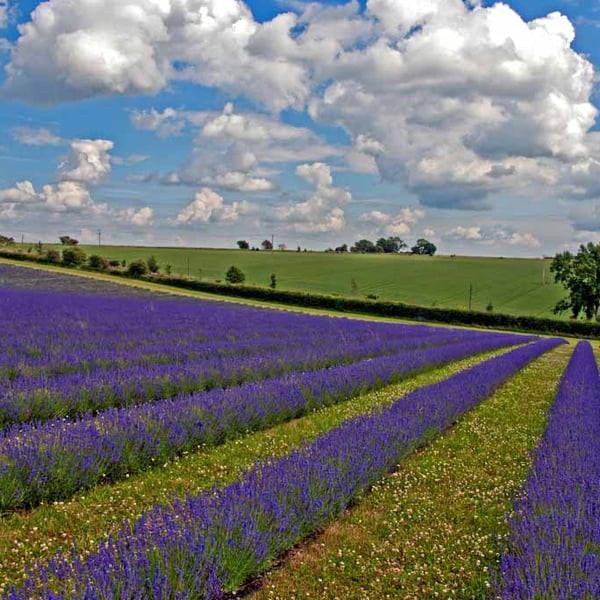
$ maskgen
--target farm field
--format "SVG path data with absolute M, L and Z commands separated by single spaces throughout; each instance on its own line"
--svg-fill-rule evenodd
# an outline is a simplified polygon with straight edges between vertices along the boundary
M 557 318 L 551 311 L 557 301 L 564 296 L 564 290 L 555 284 L 549 270 L 550 260 L 534 259 L 393 255 L 343 254 L 315 252 L 248 251 L 219 249 L 169 248 L 153 248 L 103 245 L 82 247 L 88 255 L 99 254 L 109 259 L 130 261 L 154 255 L 163 269 L 170 264 L 173 273 L 213 280 L 224 280 L 225 273 L 231 265 L 237 266 L 246 274 L 246 284 L 268 286 L 272 272 L 276 275 L 278 288 L 348 296 L 364 297 L 371 294 L 384 299 L 400 301 L 412 304 L 467 309 L 469 304 L 469 286 L 472 285 L 472 310 L 485 311 L 490 302 L 496 312 Z
M 591 345 L 581 341 L 575 352 L 562 339 L 325 317 L 163 295 L 82 280 L 81 289 L 60 275 L 0 264 L 0 319 L 3 328 L 0 382 L 0 598 L 225 598 L 238 591 L 264 598 L 328 598 L 521 597 L 513 591 L 533 587 L 539 579 L 526 577 L 535 567 L 515 557 L 540 554 L 535 531 L 507 518 L 513 498 L 536 463 L 535 447 L 545 448 L 554 428 L 553 405 L 597 402 L 600 383 Z M 551 589 L 597 589 L 592 552 L 597 540 L 578 535 L 575 564 L 566 563 Z M 594 473 L 593 453 L 580 465 L 550 447 L 543 462 L 555 457 L 560 472 L 569 474 L 568 489 L 586 489 L 586 499 L 596 495 L 586 484 L 588 471 Z M 581 512 L 573 501 L 567 512 L 583 533 L 597 530 L 592 509 Z M 563 490 L 558 485 L 545 492 L 546 506 L 564 508 Z M 596 405 L 571 415 L 570 430 L 590 421 Z

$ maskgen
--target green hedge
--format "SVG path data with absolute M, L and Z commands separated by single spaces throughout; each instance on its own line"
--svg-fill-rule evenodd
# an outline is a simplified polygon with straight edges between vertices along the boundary
M 138 278 L 141 280 L 167 286 L 208 293 L 313 308 L 422 321 L 474 326 L 515 331 L 600 339 L 600 324 L 595 322 L 572 320 L 567 321 L 529 316 L 516 316 L 498 313 L 469 311 L 458 309 L 418 306 L 390 301 L 350 298 L 297 291 L 289 291 L 262 287 L 235 285 L 189 279 L 184 277 L 149 274 Z M 0 256 L 12 259 L 44 263 L 48 262 L 45 258 L 0 249 Z M 128 273 L 115 269 L 110 269 L 104 273 L 128 278 Z

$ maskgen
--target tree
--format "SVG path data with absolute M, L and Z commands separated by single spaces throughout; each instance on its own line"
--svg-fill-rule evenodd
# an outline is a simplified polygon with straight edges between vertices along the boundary
M 554 275 L 555 282 L 563 285 L 569 293 L 568 297 L 559 301 L 553 310 L 555 314 L 571 309 L 572 318 L 577 318 L 581 312 L 588 319 L 598 319 L 598 313 L 600 306 L 600 243 L 596 244 L 590 242 L 586 245 L 582 244 L 575 255 L 568 251 L 556 254 L 549 269 Z
M 362 239 L 358 241 L 351 247 L 350 251 L 354 253 L 376 253 L 377 249 L 376 245 L 371 241 L 366 239 Z
M 14 238 L 5 236 L 4 235 L 0 235 L 0 246 L 14 245 Z
M 276 275 L 277 274 L 273 273 L 270 276 L 270 281 L 269 286 L 271 289 L 275 289 L 277 284 Z
M 267 239 L 265 239 L 261 244 L 263 250 L 271 250 L 273 249 L 273 245 L 271 241 Z
M 160 267 L 157 260 L 153 254 L 152 256 L 151 256 L 147 259 L 147 263 L 148 269 L 152 274 L 158 273 Z
M 411 249 L 412 254 L 424 255 L 428 255 L 432 256 L 437 252 L 437 247 L 431 242 L 423 238 L 419 238 L 416 243 Z
M 131 262 L 130 263 L 127 268 L 127 272 L 130 276 L 137 277 L 144 275 L 148 272 L 148 266 L 145 260 L 141 259 L 138 259 Z
M 338 253 L 347 253 L 348 251 L 348 247 L 345 243 L 335 248 L 335 252 Z
M 60 236 L 59 239 L 62 245 L 70 246 L 74 246 L 78 244 L 80 242 L 76 239 L 69 237 L 71 236 L 64 235 L 66 236 Z
M 108 259 L 102 257 L 102 256 L 94 254 L 88 258 L 88 264 L 91 269 L 100 270 L 106 270 L 109 265 Z
M 241 249 L 246 250 L 250 248 L 250 247 L 249 243 L 245 240 L 239 240 L 236 242 L 240 250 Z
M 62 261 L 64 265 L 69 266 L 78 266 L 83 265 L 86 261 L 87 257 L 85 253 L 81 248 L 74 246 L 65 248 L 62 252 Z
M 226 273 L 225 278 L 228 283 L 233 284 L 243 283 L 245 280 L 245 274 L 239 268 L 235 266 L 231 266 Z
M 396 236 L 391 236 L 387 238 L 380 238 L 376 243 L 377 248 L 379 248 L 385 253 L 398 253 L 402 249 L 407 247 L 407 244 L 400 238 Z

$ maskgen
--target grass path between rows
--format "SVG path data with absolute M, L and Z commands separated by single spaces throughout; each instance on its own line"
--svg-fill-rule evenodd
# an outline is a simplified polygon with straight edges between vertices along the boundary
M 481 354 L 410 378 L 400 383 L 315 412 L 307 416 L 264 431 L 254 433 L 214 448 L 204 448 L 112 485 L 99 486 L 69 501 L 43 505 L 30 511 L 22 511 L 0 519 L 0 593 L 21 580 L 29 563 L 34 559 L 51 557 L 59 549 L 69 547 L 75 538 L 82 553 L 90 550 L 112 530 L 119 526 L 127 519 L 135 519 L 144 510 L 159 502 L 165 502 L 171 497 L 181 497 L 187 492 L 196 493 L 202 489 L 231 482 L 258 460 L 286 454 L 303 442 L 308 441 L 346 420 L 384 404 L 388 404 L 414 389 L 440 380 L 491 357 L 508 351 L 504 349 Z
M 547 412 L 554 399 L 559 381 L 572 351 L 572 346 L 563 346 L 543 356 L 529 365 L 503 386 L 490 398 L 460 420 L 454 428 L 405 460 L 398 469 L 318 535 L 290 552 L 278 567 L 254 584 L 260 588 L 248 596 L 249 600 L 296 600 L 308 598 L 339 600 L 418 600 L 439 598 L 486 599 L 489 592 L 489 566 L 497 561 L 499 549 L 498 536 L 506 532 L 505 518 L 514 496 L 529 470 L 531 452 L 544 430 Z

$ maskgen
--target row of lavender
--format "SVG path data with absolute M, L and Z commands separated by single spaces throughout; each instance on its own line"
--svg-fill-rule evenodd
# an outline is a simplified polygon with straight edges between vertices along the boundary
M 0 511 L 68 498 L 79 490 L 91 487 L 100 482 L 114 481 L 201 445 L 213 445 L 248 431 L 270 427 L 323 406 L 346 400 L 356 395 L 391 383 L 416 372 L 485 351 L 510 345 L 513 341 L 510 337 L 489 333 L 475 336 L 465 342 L 414 350 L 405 350 L 397 354 L 305 373 L 296 373 L 230 388 L 200 392 L 124 409 L 111 409 L 73 421 L 60 419 L 32 425 L 13 427 L 0 436 Z
M 57 555 L 50 561 L 33 568 L 25 584 L 19 589 L 12 589 L 6 596 L 12 600 L 31 598 L 95 600 L 121 598 L 203 598 L 207 600 L 220 598 L 266 567 L 276 557 L 344 509 L 353 498 L 393 469 L 399 460 L 433 430 L 442 430 L 489 395 L 504 381 L 536 357 L 559 344 L 562 340 L 541 340 L 489 360 L 437 384 L 416 390 L 387 408 L 347 421 L 286 457 L 256 466 L 237 482 L 222 489 L 213 489 L 167 506 L 157 506 L 142 515 L 136 523 L 127 525 L 101 545 L 98 551 L 82 559 L 74 547 L 71 553 Z
M 396 353 L 402 349 L 424 348 L 465 341 L 479 335 L 472 332 L 428 327 L 365 322 L 268 311 L 249 307 L 186 300 L 138 298 L 112 298 L 53 293 L 49 294 L 2 290 L 0 297 L 0 323 L 5 333 L 1 341 L 0 363 L 5 362 L 5 377 L 0 377 L 0 427 L 63 416 L 72 417 L 109 408 L 142 403 L 197 390 L 229 386 L 250 380 L 254 381 L 292 371 L 314 369 Z M 23 343 L 19 339 L 33 336 L 37 350 L 49 361 L 45 372 L 35 371 L 19 353 L 34 340 Z M 519 343 L 532 337 L 497 334 L 501 338 Z M 60 373 L 72 357 L 75 372 Z M 129 363 L 123 359 L 123 353 L 129 351 L 134 357 Z M 115 348 L 115 360 L 102 363 Z M 59 317 L 55 313 L 55 306 L 61 307 Z M 77 363 L 79 353 L 86 359 Z M 135 315 L 139 318 L 130 326 Z M 80 368 L 85 361 L 87 369 Z
M 525 600 L 542 598 L 555 599 L 600 599 L 600 383 L 596 361 L 589 342 L 579 342 L 563 376 L 555 402 L 550 412 L 546 431 L 534 454 L 532 468 L 509 520 L 510 529 L 498 572 L 494 574 L 495 598 Z

